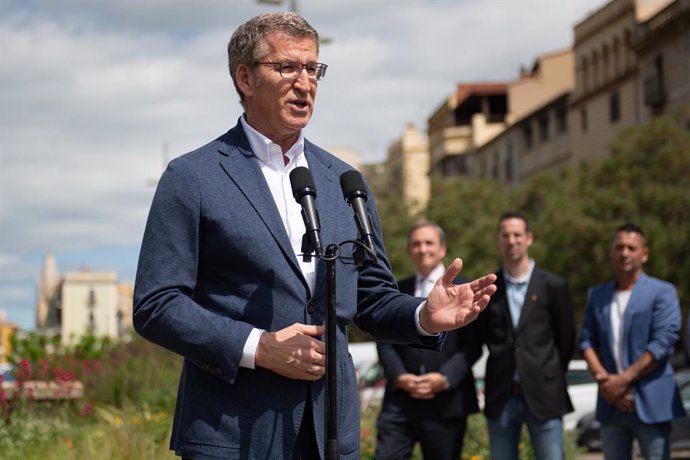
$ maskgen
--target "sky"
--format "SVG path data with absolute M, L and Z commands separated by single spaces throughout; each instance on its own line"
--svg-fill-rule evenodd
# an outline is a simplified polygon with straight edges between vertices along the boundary
M 87 267 L 95 271 L 116 271 L 121 282 L 134 281 L 139 247 L 155 184 L 167 161 L 210 141 L 234 126 L 242 111 L 227 69 L 226 44 L 236 27 L 258 13 L 288 9 L 288 5 L 261 5 L 251 0 L 0 0 L 0 169 L 0 311 L 24 329 L 34 329 L 35 286 L 45 253 L 54 253 L 61 274 Z M 402 134 L 408 122 L 424 130 L 428 116 L 463 82 L 496 82 L 516 80 L 521 66 L 530 67 L 538 55 L 572 46 L 574 26 L 608 1 L 598 0 L 297 0 L 298 11 L 330 42 L 321 46 L 320 61 L 329 65 L 326 78 L 319 83 L 315 114 L 304 135 L 323 148 L 348 148 L 359 152 L 364 163 L 384 161 L 387 146 Z

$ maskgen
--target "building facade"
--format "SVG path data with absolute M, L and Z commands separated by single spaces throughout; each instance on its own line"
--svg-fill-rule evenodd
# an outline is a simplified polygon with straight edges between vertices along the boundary
M 504 130 L 507 112 L 507 86 L 503 83 L 458 84 L 454 94 L 449 97 L 436 109 L 428 120 L 427 127 L 429 142 L 431 176 L 446 176 L 467 175 L 471 169 L 471 154 L 479 147 Z
M 508 112 L 504 130 L 488 142 L 480 146 L 473 152 L 469 176 L 477 178 L 494 179 L 511 185 L 515 185 L 541 171 L 556 169 L 569 161 L 572 155 L 568 130 L 568 111 L 570 95 L 574 85 L 574 62 L 572 50 L 567 49 L 541 55 L 535 61 L 530 71 L 521 70 L 519 78 L 507 84 L 508 102 Z
M 690 130 L 690 0 L 679 0 L 670 3 L 638 27 L 634 46 L 637 57 L 639 71 L 638 92 L 642 96 L 638 99 L 639 107 L 640 121 L 644 122 L 656 116 L 671 115 Z
M 430 191 L 430 180 L 429 176 L 430 166 L 429 144 L 425 134 L 419 131 L 414 124 L 408 124 L 403 135 L 388 147 L 385 168 L 387 172 L 387 189 L 402 197 L 403 202 L 410 215 L 416 215 L 425 209 L 429 199 Z
M 45 258 L 38 285 L 36 309 L 37 314 L 36 331 L 51 334 L 59 334 L 63 343 L 72 343 L 87 335 L 117 339 L 125 338 L 132 328 L 133 283 L 119 283 L 115 272 L 95 272 L 85 269 L 60 276 L 57 270 L 54 255 L 48 254 Z

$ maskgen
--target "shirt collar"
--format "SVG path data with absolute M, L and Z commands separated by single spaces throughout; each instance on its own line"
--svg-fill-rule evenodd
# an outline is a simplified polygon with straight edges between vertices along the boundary
M 514 284 L 515 285 L 524 284 L 528 283 L 531 277 L 535 264 L 534 260 L 531 258 L 529 258 L 529 266 L 528 270 L 526 274 L 519 278 L 512 277 L 508 271 L 503 267 L 503 273 L 506 283 Z
M 292 162 L 299 158 L 304 152 L 304 136 L 301 130 L 297 140 L 290 148 L 287 152 L 283 152 L 279 145 L 275 143 L 252 127 L 246 120 L 246 116 L 244 114 L 240 117 L 240 121 L 251 148 L 256 157 L 267 165 L 273 167 L 277 165 L 282 169 L 285 167 L 282 157 L 283 153 Z
M 445 271 L 445 268 L 443 264 L 439 264 L 430 272 L 428 276 L 424 277 L 418 273 L 416 275 L 416 279 L 417 283 L 427 280 L 434 283 L 442 276 Z

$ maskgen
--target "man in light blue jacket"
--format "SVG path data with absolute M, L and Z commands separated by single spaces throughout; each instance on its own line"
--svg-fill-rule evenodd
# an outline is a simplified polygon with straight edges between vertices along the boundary
M 669 283 L 646 275 L 642 269 L 648 258 L 648 250 L 645 233 L 635 224 L 626 224 L 617 229 L 611 248 L 611 258 L 615 272 L 615 280 L 590 289 L 580 343 L 580 347 L 599 386 L 596 417 L 602 424 L 601 433 L 605 459 L 632 459 L 632 440 L 637 438 L 643 457 L 649 459 L 670 459 L 669 439 L 672 419 L 685 415 L 678 389 L 669 359 L 679 338 L 681 315 L 676 289 Z

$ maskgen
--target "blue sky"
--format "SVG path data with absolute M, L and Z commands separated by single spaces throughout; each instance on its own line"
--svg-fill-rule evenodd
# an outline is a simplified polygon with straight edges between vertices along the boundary
M 27 330 L 34 327 L 35 285 L 44 253 L 53 251 L 62 274 L 86 266 L 94 270 L 116 270 L 121 281 L 133 281 L 140 241 L 154 189 L 151 183 L 161 174 L 164 162 L 211 140 L 235 124 L 242 111 L 227 71 L 225 48 L 233 29 L 253 15 L 281 8 L 258 4 L 251 0 L 126 0 L 94 2 L 90 0 L 0 0 L 0 152 L 0 309 Z M 322 47 L 320 60 L 330 65 L 327 77 L 319 86 L 315 116 L 305 134 L 320 146 L 355 149 L 367 163 L 384 160 L 386 148 L 411 121 L 424 130 L 426 119 L 461 81 L 508 81 L 517 78 L 520 65 L 530 66 L 538 55 L 572 46 L 573 26 L 607 2 L 601 0 L 299 0 L 300 13 L 333 42 Z

